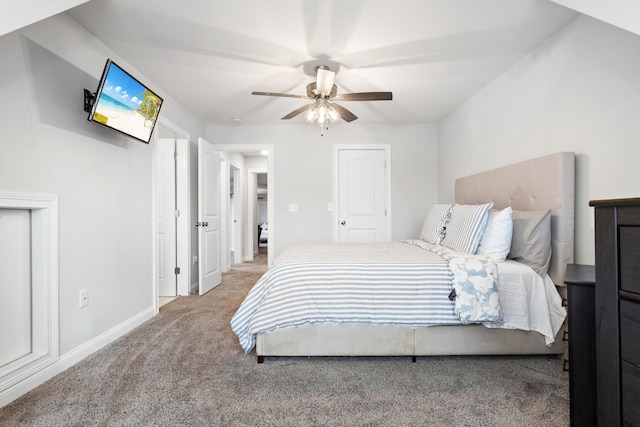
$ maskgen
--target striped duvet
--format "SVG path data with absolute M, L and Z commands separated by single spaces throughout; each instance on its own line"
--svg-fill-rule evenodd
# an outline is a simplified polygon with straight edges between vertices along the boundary
M 255 345 L 255 335 L 278 328 L 320 322 L 343 323 L 371 323 L 410 326 L 449 325 L 455 324 L 500 321 L 499 304 L 495 286 L 496 280 L 490 268 L 480 268 L 480 274 L 473 275 L 456 273 L 467 261 L 477 261 L 479 257 L 465 255 L 463 259 L 457 258 L 454 252 L 431 245 L 414 242 L 394 242 L 388 243 L 309 245 L 295 247 L 283 252 L 250 291 L 231 321 L 231 326 L 245 352 L 249 353 Z M 468 290 L 476 282 L 484 290 L 476 295 L 474 289 Z M 452 301 L 449 297 L 455 287 L 457 295 Z M 449 263 L 458 267 L 451 269 Z M 475 300 L 468 306 L 470 299 Z

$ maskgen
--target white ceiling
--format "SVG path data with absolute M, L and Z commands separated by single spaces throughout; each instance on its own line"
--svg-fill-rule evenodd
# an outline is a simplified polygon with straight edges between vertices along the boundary
M 235 116 L 247 124 L 269 124 L 284 123 L 279 118 L 309 101 L 299 99 L 252 96 L 251 91 L 282 92 L 303 95 L 307 84 L 315 80 L 314 67 L 320 64 L 328 65 L 335 71 L 338 93 L 377 91 L 393 91 L 393 101 L 341 103 L 360 118 L 354 123 L 419 124 L 436 122 L 465 101 L 575 16 L 576 12 L 547 0 L 239 0 L 232 1 L 212 0 L 93 0 L 67 11 L 70 15 L 152 82 L 152 88 L 161 95 L 169 95 L 207 124 L 229 124 Z M 300 116 L 288 121 L 296 123 L 305 120 Z
M 56 14 L 60 13 L 89 0 L 31 0 L 9 1 L 5 1 L 0 2 L 0 36 Z

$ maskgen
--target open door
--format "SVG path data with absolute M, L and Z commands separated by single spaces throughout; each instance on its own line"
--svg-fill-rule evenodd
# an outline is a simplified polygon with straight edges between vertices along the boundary
M 220 240 L 221 236 L 220 229 L 220 169 L 221 157 L 214 149 L 212 144 L 199 137 L 198 142 L 198 221 L 195 225 L 200 228 L 198 233 L 199 263 L 199 294 L 202 295 L 221 283 L 220 250 L 221 245 Z

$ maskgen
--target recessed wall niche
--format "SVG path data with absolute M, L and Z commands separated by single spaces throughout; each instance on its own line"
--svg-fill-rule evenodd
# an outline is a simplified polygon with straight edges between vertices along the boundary
M 25 194 L 0 193 L 0 292 L 3 296 L 0 320 L 4 326 L 0 332 L 0 395 L 10 392 L 11 388 L 57 361 L 59 352 L 58 337 L 58 202 L 57 196 Z

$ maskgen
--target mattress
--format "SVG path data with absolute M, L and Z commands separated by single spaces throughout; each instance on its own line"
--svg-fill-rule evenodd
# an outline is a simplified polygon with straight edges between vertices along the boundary
M 254 345 L 256 334 L 267 332 L 275 329 L 314 323 L 362 323 L 396 325 L 415 327 L 465 324 L 456 313 L 456 298 L 452 298 L 452 274 L 445 256 L 406 242 L 391 243 L 306 245 L 289 249 L 278 257 L 269 271 L 257 282 L 231 321 L 232 328 L 237 335 L 245 352 L 250 352 Z M 566 315 L 555 287 L 549 278 L 542 278 L 525 265 L 512 261 L 496 264 L 496 282 L 499 301 L 500 318 L 485 322 L 475 321 L 488 327 L 537 331 L 544 335 L 547 345 L 551 345 Z

